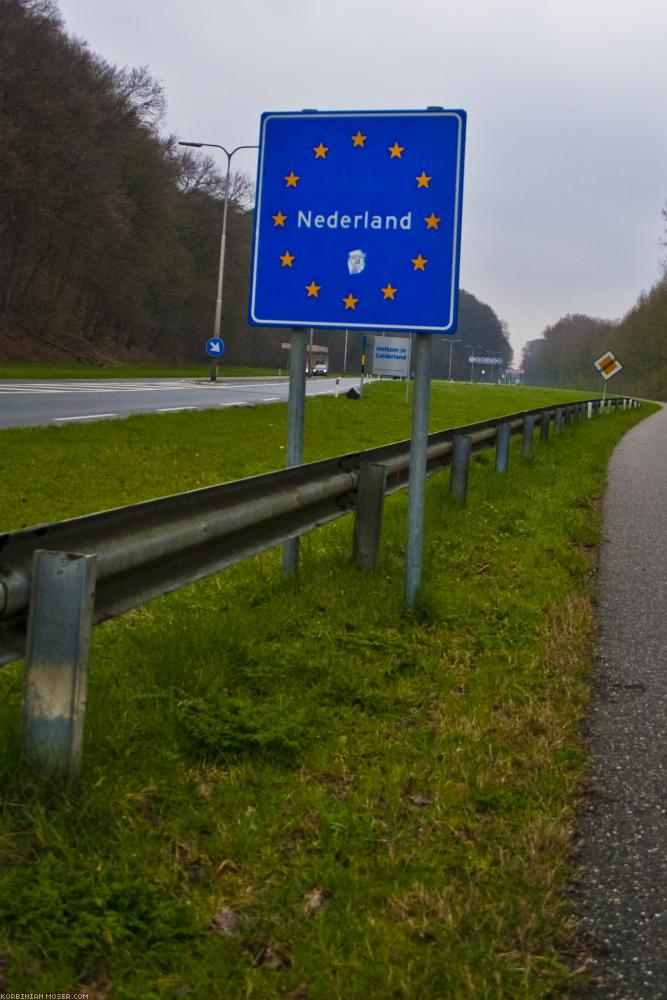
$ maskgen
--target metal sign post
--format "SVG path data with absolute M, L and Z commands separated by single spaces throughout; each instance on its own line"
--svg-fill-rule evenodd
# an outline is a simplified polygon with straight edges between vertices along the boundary
M 424 528 L 424 510 L 426 479 L 430 390 L 430 372 L 431 336 L 417 333 L 416 341 L 415 380 L 412 419 L 412 432 L 410 454 L 405 590 L 405 603 L 408 608 L 413 608 L 421 581 Z
M 286 465 L 287 469 L 302 464 L 303 456 L 305 401 L 306 329 L 296 329 L 292 332 L 290 357 Z M 299 555 L 299 537 L 288 539 L 283 545 L 282 568 L 283 576 L 292 576 L 297 572 Z M 312 329 L 310 333 L 312 339 Z

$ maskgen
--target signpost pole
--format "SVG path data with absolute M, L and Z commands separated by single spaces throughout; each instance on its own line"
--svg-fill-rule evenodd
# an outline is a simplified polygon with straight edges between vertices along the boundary
M 453 344 L 460 342 L 460 339 L 455 340 L 450 338 L 449 345 L 449 358 L 448 379 L 451 383 L 452 361 L 452 354 Z
M 410 455 L 408 508 L 408 522 L 406 556 L 405 601 L 407 608 L 413 608 L 421 581 L 424 528 L 424 510 L 428 443 L 428 422 L 430 391 L 431 334 L 416 334 L 415 384 L 413 399 L 412 432 Z
M 302 464 L 303 453 L 305 399 L 306 329 L 294 328 L 291 338 L 288 409 L 288 423 L 286 457 L 286 467 L 290 468 Z M 283 577 L 295 576 L 298 566 L 299 554 L 299 537 L 289 539 L 283 544 L 282 565 Z
M 413 337 L 412 333 L 409 334 L 408 357 L 408 362 L 406 380 L 406 391 L 405 400 L 406 406 L 409 402 L 409 392 L 410 380 L 412 357 L 412 343 Z
M 362 347 L 361 364 L 360 381 L 359 392 L 360 396 L 363 395 L 363 389 L 365 369 L 366 359 L 366 350 L 367 338 L 365 334 L 362 337 Z

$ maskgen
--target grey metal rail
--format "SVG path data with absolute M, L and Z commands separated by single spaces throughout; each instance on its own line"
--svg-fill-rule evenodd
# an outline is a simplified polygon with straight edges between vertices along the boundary
M 13 531 L 0 536 L 0 665 L 21 657 L 25 652 L 34 553 L 40 550 L 96 554 L 96 587 L 93 620 L 97 624 L 327 523 L 355 509 L 360 467 L 365 464 L 385 466 L 385 495 L 407 486 L 410 442 L 404 441 L 246 479 L 62 521 Z M 593 411 L 599 409 L 600 399 L 540 408 L 429 434 L 427 472 L 431 474 L 451 464 L 452 442 L 457 435 L 469 438 L 472 454 L 495 445 L 499 425 L 509 425 L 513 435 L 523 431 L 527 417 L 581 415 L 590 401 Z M 610 400 L 610 406 L 626 405 L 626 399 Z

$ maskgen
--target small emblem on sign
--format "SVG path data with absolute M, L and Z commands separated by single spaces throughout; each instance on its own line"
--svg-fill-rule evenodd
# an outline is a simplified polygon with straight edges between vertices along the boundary
M 365 267 L 366 254 L 361 250 L 354 250 L 349 252 L 347 264 L 350 275 L 358 274 L 362 273 Z

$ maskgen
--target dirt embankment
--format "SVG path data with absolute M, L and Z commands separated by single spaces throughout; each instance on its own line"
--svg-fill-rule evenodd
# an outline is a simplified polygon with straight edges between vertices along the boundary
M 155 355 L 144 350 L 131 349 L 113 342 L 102 343 L 94 345 L 82 337 L 74 334 L 51 336 L 47 333 L 31 336 L 5 328 L 0 328 L 0 361 L 23 363 L 57 362 L 64 363 L 76 363 L 98 366 L 121 362 L 145 362 L 178 360 Z

